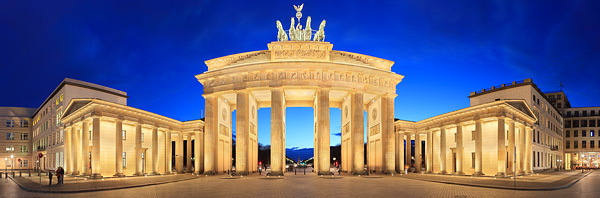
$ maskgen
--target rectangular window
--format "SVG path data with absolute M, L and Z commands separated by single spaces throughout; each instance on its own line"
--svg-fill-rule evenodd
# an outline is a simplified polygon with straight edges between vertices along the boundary
M 141 133 L 141 142 L 144 142 L 144 133 Z
M 454 133 L 454 142 L 456 142 L 457 138 L 457 133 Z
M 475 152 L 472 152 L 472 168 L 475 168 Z
M 533 136 L 533 141 L 535 144 L 536 140 L 536 136 L 535 129 L 534 129 L 532 134 Z
M 123 140 L 126 140 L 126 130 L 122 130 L 122 136 Z
M 595 141 L 590 141 L 590 148 L 595 148 Z
M 567 111 L 567 117 L 570 117 L 571 115 L 571 111 Z
M 557 108 L 562 108 L 562 107 L 561 103 L 557 103 Z
M 579 120 L 573 120 L 573 128 L 579 128 Z
M 537 165 L 539 168 L 540 164 L 540 152 L 537 152 L 537 160 L 538 158 Z
M 591 110 L 591 116 L 595 116 L 595 110 Z
M 574 141 L 574 147 L 572 148 L 577 149 L 578 147 L 578 141 Z
M 6 140 L 14 140 L 14 133 L 6 133 Z
M 582 130 L 581 136 L 582 135 L 581 137 L 586 137 L 586 130 Z
M 581 127 L 587 127 L 587 120 L 581 120 Z
M 595 133 L 594 135 L 594 130 L 590 130 L 590 137 L 594 137 Z
M 21 140 L 28 140 L 28 133 L 21 133 Z
M 23 167 L 29 167 L 28 162 L 28 160 L 23 160 Z
M 536 100 L 536 96 L 534 95 L 533 95 L 533 100 L 534 104 Z
M 582 117 L 583 115 L 584 117 L 587 116 L 587 111 L 585 109 L 582 113 Z
M 566 145 L 565 143 L 566 146 L 566 149 L 570 149 L 570 141 L 566 141 Z
M 536 167 L 535 160 L 536 162 L 536 157 L 535 159 L 536 155 L 535 157 L 536 152 L 534 150 L 532 155 L 533 157 L 533 163 L 532 161 L 533 167 Z
M 476 131 L 472 131 L 471 135 L 473 136 L 471 136 L 473 141 L 475 140 L 476 136 Z
M 575 130 L 574 133 L 574 137 L 578 137 L 578 130 Z
M 14 120 L 6 120 L 6 127 L 14 127 Z
M 577 118 L 579 115 L 579 111 L 574 111 L 574 114 Z
M 561 95 L 557 95 L 557 100 L 561 100 L 562 96 L 561 98 Z
M 28 151 L 28 147 L 26 145 L 22 145 L 20 149 L 20 152 L 23 153 L 27 153 Z
M 565 135 L 566 137 L 570 137 L 570 131 L 568 130 L 566 130 Z
M 29 127 L 28 126 L 28 121 L 26 120 L 21 120 L 21 125 L 19 125 L 23 128 Z
M 585 150 L 586 146 L 586 142 L 588 142 L 584 140 L 583 142 L 582 140 L 582 148 L 584 148 Z
M 13 152 L 14 150 L 14 146 L 12 145 L 7 145 L 6 148 L 6 152 Z
M 596 120 L 589 120 L 589 127 L 596 127 Z
M 127 164 L 126 156 L 126 152 L 123 152 L 122 154 L 123 168 L 126 168 Z

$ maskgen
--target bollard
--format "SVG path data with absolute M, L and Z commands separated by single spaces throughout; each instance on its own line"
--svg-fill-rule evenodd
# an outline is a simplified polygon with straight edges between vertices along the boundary
M 27 170 L 29 171 L 29 177 L 31 177 L 31 169 Z
M 306 168 L 304 168 L 304 175 L 306 175 Z
M 297 175 L 296 172 L 296 168 L 294 168 L 294 172 L 296 176 Z
M 19 177 L 22 177 L 22 172 L 23 171 L 19 170 Z

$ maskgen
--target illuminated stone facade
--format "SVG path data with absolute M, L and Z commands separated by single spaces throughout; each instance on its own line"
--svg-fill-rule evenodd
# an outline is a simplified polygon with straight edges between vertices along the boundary
M 3 171 L 13 169 L 28 169 L 34 167 L 35 164 L 31 157 L 32 155 L 32 149 L 31 118 L 36 109 L 34 108 L 8 107 L 0 107 L 0 169 Z
M 395 171 L 394 136 L 393 132 L 395 87 L 402 80 L 403 76 L 391 72 L 392 61 L 354 53 L 332 50 L 333 45 L 327 42 L 307 41 L 281 41 L 268 44 L 268 50 L 257 51 L 232 55 L 205 61 L 209 70 L 195 77 L 204 85 L 204 94 L 206 106 L 205 169 L 207 173 L 218 173 L 229 169 L 229 158 L 231 137 L 221 131 L 231 131 L 231 112 L 237 109 L 236 118 L 236 171 L 239 175 L 257 171 L 257 135 L 250 131 L 256 131 L 257 123 L 256 111 L 260 108 L 271 107 L 271 175 L 283 174 L 285 163 L 285 107 L 313 107 L 315 126 L 314 136 L 315 152 L 315 169 L 320 174 L 329 174 L 330 160 L 329 149 L 330 145 L 329 108 L 333 107 L 342 109 L 342 124 L 345 130 L 342 137 L 342 170 L 359 174 L 364 172 L 364 110 L 369 116 L 367 126 L 374 136 L 367 136 L 370 156 L 379 156 L 368 160 L 390 173 Z

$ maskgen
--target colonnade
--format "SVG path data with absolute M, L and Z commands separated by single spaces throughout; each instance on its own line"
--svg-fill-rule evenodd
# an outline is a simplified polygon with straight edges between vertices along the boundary
M 459 175 L 470 174 L 476 176 L 485 175 L 506 176 L 514 174 L 513 169 L 517 175 L 532 174 L 532 128 L 530 124 L 504 117 L 492 117 L 494 118 L 479 119 L 440 125 L 419 130 L 399 127 L 396 133 L 396 150 L 398 158 L 396 165 L 398 172 L 403 172 L 406 164 L 409 168 L 412 164 L 411 159 L 415 160 L 414 173 L 420 173 L 423 169 L 426 173 L 449 174 Z M 414 157 L 411 151 L 411 142 L 414 138 L 415 146 Z M 421 153 L 422 140 L 425 146 L 425 153 Z M 422 167 L 421 158 L 425 158 L 425 167 Z M 404 153 L 404 158 L 400 157 Z
M 141 122 L 101 116 L 93 116 L 68 124 L 64 127 L 66 139 L 65 143 L 66 151 L 65 166 L 66 174 L 86 176 L 93 178 L 101 178 L 108 175 L 116 177 L 123 177 L 127 175 L 134 175 L 139 176 L 149 174 L 154 175 L 171 174 L 173 161 L 172 150 L 173 136 L 177 136 L 175 140 L 176 155 L 175 157 L 176 171 L 180 173 L 187 172 L 192 172 L 192 159 L 194 159 L 195 174 L 201 173 L 203 169 L 203 144 L 203 133 L 200 129 L 192 132 L 178 131 L 152 124 L 145 124 Z M 127 134 L 127 130 L 123 130 L 126 122 L 129 129 L 134 129 L 134 135 Z M 183 168 L 184 152 L 187 152 L 187 169 Z M 187 137 L 188 144 L 186 151 L 184 151 L 183 137 Z M 196 140 L 194 145 L 195 151 L 192 157 L 192 139 Z M 133 156 L 133 160 L 127 159 Z M 149 144 L 143 141 L 150 141 Z

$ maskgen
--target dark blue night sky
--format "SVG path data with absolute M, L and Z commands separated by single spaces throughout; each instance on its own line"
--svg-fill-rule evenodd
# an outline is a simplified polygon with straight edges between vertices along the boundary
M 574 106 L 600 106 L 600 1 L 527 1 L 521 0 L 425 1 L 421 0 L 365 1 L 228 1 L 103 1 L 0 1 L 0 85 L 3 89 L 0 106 L 38 107 L 65 77 L 86 81 L 126 91 L 130 97 L 127 103 L 131 106 L 183 121 L 199 119 L 204 108 L 201 85 L 193 76 L 206 71 L 205 60 L 236 53 L 266 49 L 268 43 L 276 40 L 275 20 L 281 20 L 285 28 L 289 27 L 289 19 L 295 15 L 292 5 L 304 3 L 303 15 L 312 17 L 314 30 L 318 28 L 318 22 L 326 18 L 325 40 L 334 44 L 334 49 L 370 55 L 395 61 L 393 71 L 406 77 L 397 87 L 395 117 L 402 119 L 416 121 L 470 106 L 467 96 L 470 92 L 509 82 L 530 78 L 544 91 L 558 90 L 561 81 L 565 86 L 564 90 Z M 287 108 L 287 147 L 312 147 L 312 126 L 312 114 L 312 108 Z M 269 135 L 270 109 L 259 109 L 259 141 L 264 144 L 270 144 Z M 340 131 L 339 110 L 332 109 L 331 134 Z M 339 137 L 332 135 L 332 145 L 339 144 Z

